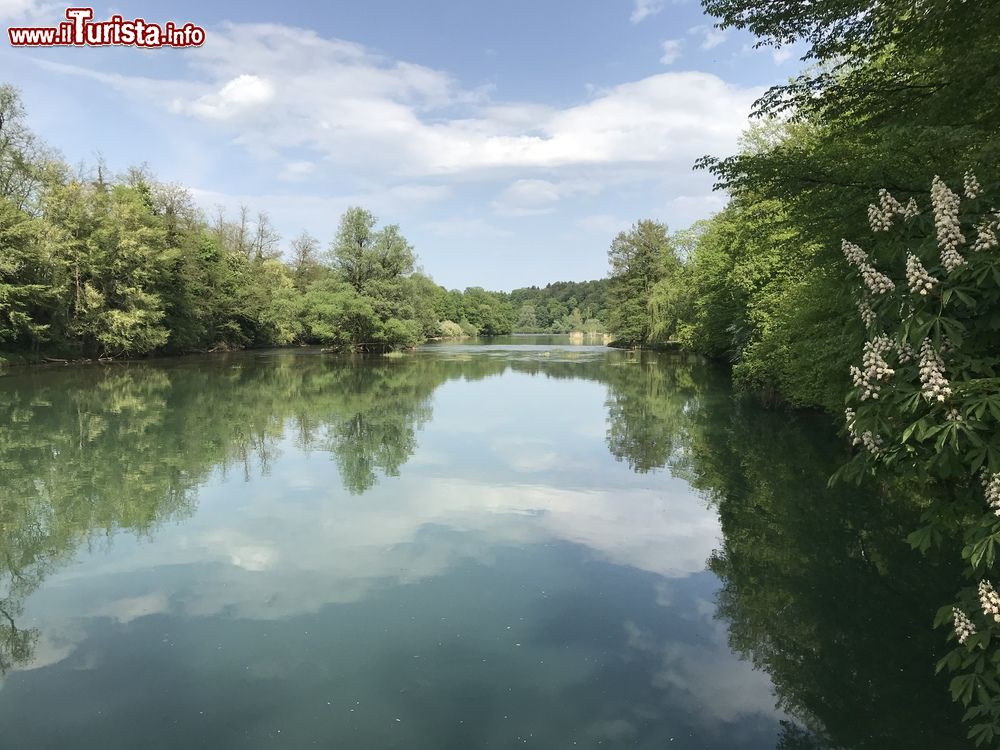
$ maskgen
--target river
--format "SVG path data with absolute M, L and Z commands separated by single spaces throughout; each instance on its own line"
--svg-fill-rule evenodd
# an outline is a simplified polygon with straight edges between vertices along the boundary
M 934 612 L 954 591 L 954 572 L 922 560 L 902 542 L 918 513 L 904 503 L 859 487 L 827 487 L 827 479 L 843 458 L 843 442 L 823 415 L 770 411 L 731 391 L 725 371 L 692 356 L 618 351 L 552 336 L 434 344 L 401 356 L 348 359 L 311 350 L 262 351 L 118 364 L 10 370 L 0 383 L 0 747 L 21 749 L 286 748 L 683 748 L 756 749 L 965 748 L 959 713 L 932 667 L 945 648 L 944 635 L 929 628 Z

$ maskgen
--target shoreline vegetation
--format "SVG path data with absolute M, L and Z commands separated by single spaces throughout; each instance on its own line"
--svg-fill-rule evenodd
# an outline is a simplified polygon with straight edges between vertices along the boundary
M 256 351 L 310 349 L 326 354 L 387 355 L 402 354 L 416 349 L 420 344 L 404 349 L 377 342 L 362 342 L 340 346 L 321 346 L 317 344 L 298 344 L 253 348 L 217 347 L 209 349 L 172 353 L 168 352 L 155 352 L 139 357 L 60 358 L 51 356 L 0 352 L 0 373 L 6 368 L 83 365 L 144 362 L 185 357 Z M 652 351 L 678 351 L 679 347 L 666 345 L 646 346 L 632 346 L 614 341 L 609 333 L 597 331 L 572 331 L 564 333 L 514 331 L 503 336 L 526 338 L 559 335 L 567 335 L 572 343 L 580 342 L 589 343 L 599 339 L 600 343 L 612 348 Z M 451 337 L 439 336 L 429 337 L 423 343 L 440 343 L 487 340 L 492 337 L 473 335 L 460 335 Z
M 0 85 L 0 325 L 0 366 L 45 361 L 105 360 L 305 344 L 340 350 L 389 351 L 407 349 L 430 339 L 504 335 L 517 331 L 560 333 L 605 330 L 608 281 L 564 282 L 497 293 L 480 287 L 448 290 L 419 269 L 416 253 L 397 224 L 380 225 L 373 214 L 360 206 L 347 209 L 334 236 L 324 249 L 319 240 L 303 232 L 284 248 L 267 212 L 206 216 L 183 186 L 159 182 L 143 167 L 115 176 L 103 162 L 75 172 L 31 132 L 17 89 Z

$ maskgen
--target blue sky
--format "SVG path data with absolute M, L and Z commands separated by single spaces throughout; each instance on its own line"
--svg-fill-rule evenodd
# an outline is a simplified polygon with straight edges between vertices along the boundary
M 195 23 L 206 28 L 207 42 L 200 49 L 17 49 L 0 46 L 0 80 L 21 88 L 33 128 L 72 163 L 92 162 L 100 153 L 115 171 L 146 162 L 160 180 L 185 184 L 208 213 L 222 205 L 232 216 L 240 205 L 268 211 L 286 243 L 305 229 L 327 244 L 345 207 L 363 204 L 386 223 L 398 223 L 414 245 L 424 271 L 449 288 L 477 285 L 497 289 L 605 276 L 607 248 L 614 234 L 640 218 L 654 218 L 677 230 L 720 209 L 725 197 L 711 192 L 711 176 L 690 169 L 700 155 L 733 152 L 753 101 L 764 88 L 796 73 L 798 50 L 754 50 L 749 34 L 714 29 L 696 0 L 466 0 L 259 3 L 127 2 L 94 6 L 98 21 L 117 13 L 127 18 Z M 66 7 L 37 0 L 0 0 L 0 24 L 55 25 Z

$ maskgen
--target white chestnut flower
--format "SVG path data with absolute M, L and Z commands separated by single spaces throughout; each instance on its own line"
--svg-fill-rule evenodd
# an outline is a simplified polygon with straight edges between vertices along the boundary
M 944 402 L 952 393 L 949 382 L 944 374 L 944 363 L 939 353 L 934 349 L 930 339 L 924 339 L 920 349 L 919 372 L 923 395 L 926 400 Z
M 907 342 L 897 342 L 895 346 L 899 363 L 902 364 L 906 364 L 916 358 L 916 353 L 912 346 Z
M 869 291 L 873 294 L 882 294 L 894 290 L 894 284 L 890 278 L 880 272 L 868 262 L 868 254 L 855 244 L 843 239 L 842 244 L 842 250 L 848 262 L 859 269 L 862 279 Z
M 870 453 L 876 457 L 882 454 L 882 449 L 884 444 L 882 438 L 867 430 L 856 439 L 855 443 L 859 443 Z
M 1000 623 L 1000 597 L 990 582 L 984 579 L 980 583 L 978 587 L 979 600 L 983 611 L 986 616 L 992 618 L 995 622 Z
M 867 253 L 855 244 L 843 238 L 842 243 L 842 250 L 846 258 L 851 265 L 859 268 L 867 262 L 868 258 Z
M 876 316 L 867 299 L 860 299 L 857 304 L 861 318 L 867 328 L 873 326 L 876 320 Z
M 881 389 L 881 384 L 893 376 L 894 370 L 890 368 L 883 355 L 895 347 L 888 336 L 881 335 L 864 344 L 862 363 L 861 367 L 852 366 L 850 370 L 854 386 L 859 390 L 861 400 L 878 399 Z
M 974 625 L 965 613 L 957 607 L 953 607 L 953 615 L 954 629 L 958 639 L 959 643 L 964 645 L 968 638 L 976 633 L 976 629 Z
M 884 212 L 878 205 L 870 204 L 868 207 L 868 219 L 871 229 L 875 233 L 888 231 L 892 225 L 892 215 Z
M 977 252 L 981 252 L 994 249 L 998 247 L 997 227 L 998 225 L 996 221 L 985 220 L 977 226 L 977 237 L 973 245 L 973 251 Z
M 925 296 L 931 292 L 938 281 L 928 273 L 917 256 L 911 253 L 907 255 L 906 266 L 906 276 L 909 287 L 911 293 L 919 294 Z
M 852 445 L 857 446 L 861 446 L 875 456 L 879 456 L 882 452 L 884 442 L 881 437 L 869 430 L 864 431 L 863 433 L 858 434 L 856 430 L 856 412 L 850 408 L 845 408 L 845 418 L 848 432 L 852 440 Z
M 960 197 L 949 189 L 939 177 L 936 175 L 932 183 L 931 196 L 938 242 L 942 264 L 949 273 L 966 262 L 963 256 L 958 252 L 958 248 L 967 242 L 962 232 L 959 217 Z
M 967 171 L 964 176 L 963 184 L 965 196 L 970 199 L 974 199 L 977 198 L 981 191 L 981 186 L 973 172 Z
M 1000 473 L 991 474 L 984 470 L 981 476 L 984 489 L 984 493 L 987 504 L 999 518 L 1000 516 Z

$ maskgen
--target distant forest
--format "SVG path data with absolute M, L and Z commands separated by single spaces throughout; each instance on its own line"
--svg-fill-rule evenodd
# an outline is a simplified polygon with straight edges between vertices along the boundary
M 608 320 L 608 306 L 609 279 L 579 282 L 556 282 L 548 284 L 543 288 L 535 286 L 514 290 L 508 295 L 516 313 L 514 331 L 526 333 L 544 332 L 561 333 L 580 331 L 589 332 L 604 331 Z

